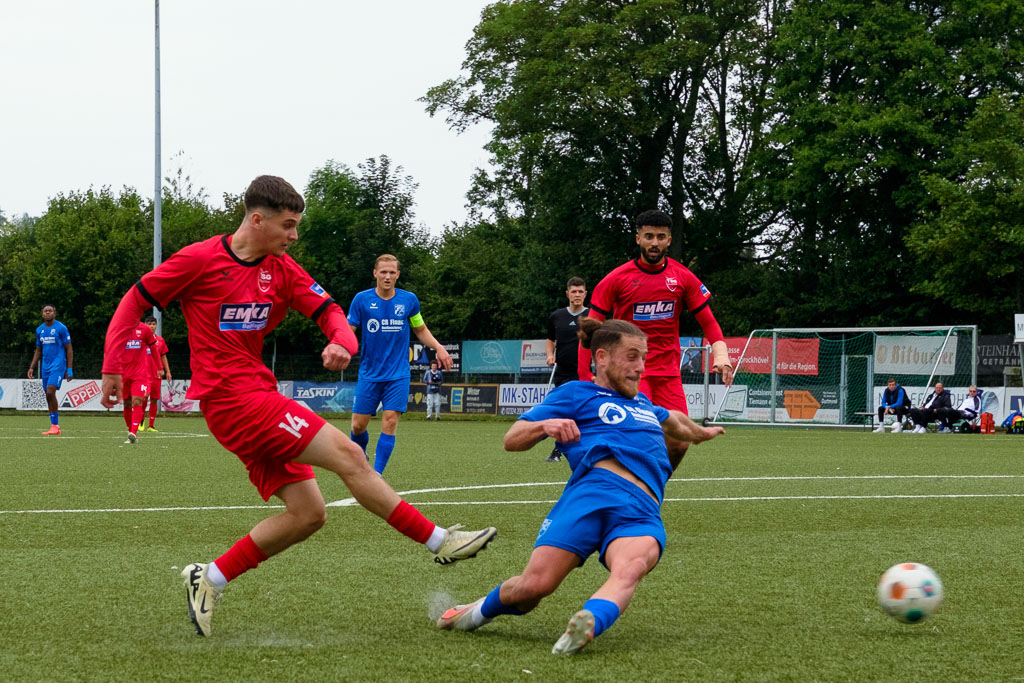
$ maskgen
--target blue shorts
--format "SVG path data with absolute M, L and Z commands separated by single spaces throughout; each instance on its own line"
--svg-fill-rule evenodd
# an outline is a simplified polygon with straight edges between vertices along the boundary
M 383 381 L 367 381 L 359 379 L 356 386 L 353 413 L 365 415 L 375 415 L 379 404 L 383 403 L 383 410 L 389 410 L 404 413 L 407 409 L 411 378 L 407 377 L 402 379 Z
M 44 389 L 48 386 L 55 386 L 58 390 L 61 386 L 66 370 L 62 369 L 55 369 L 49 372 L 43 371 L 41 378 Z
M 608 545 L 617 538 L 647 536 L 655 537 L 662 553 L 666 543 L 666 534 L 660 515 L 660 505 L 635 484 L 607 470 L 596 468 L 588 472 L 578 481 L 567 487 L 540 527 L 535 546 L 552 546 L 572 552 L 584 560 L 596 551 L 600 550 L 599 561 L 604 564 L 604 555 Z

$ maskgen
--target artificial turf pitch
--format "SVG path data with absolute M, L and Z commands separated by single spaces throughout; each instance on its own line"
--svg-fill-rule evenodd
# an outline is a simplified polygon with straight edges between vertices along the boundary
M 731 427 L 725 436 L 692 449 L 666 490 L 663 514 L 670 542 L 658 567 L 640 585 L 632 605 L 612 628 L 573 658 L 554 657 L 549 650 L 576 609 L 605 580 L 606 572 L 593 557 L 527 617 L 504 617 L 474 633 L 437 631 L 431 622 L 445 606 L 477 599 L 526 564 L 540 523 L 569 475 L 566 463 L 546 463 L 549 440 L 527 453 L 503 453 L 500 440 L 509 422 L 403 419 L 386 478 L 404 497 L 441 525 L 498 526 L 499 536 L 478 558 L 442 568 L 425 551 L 356 505 L 331 505 L 324 529 L 230 584 L 213 618 L 213 637 L 198 638 L 189 622 L 179 572 L 187 563 L 213 560 L 275 508 L 260 499 L 237 459 L 216 444 L 199 418 L 160 418 L 160 434 L 143 433 L 137 446 L 125 445 L 121 416 L 62 416 L 62 437 L 41 437 L 47 417 L 0 414 L 0 462 L 4 500 L 0 505 L 1 611 L 0 677 L 9 681 L 323 680 L 608 680 L 1008 680 L 1024 676 L 1022 590 L 1024 583 L 1024 437 L 1001 435 L 924 435 Z M 935 616 L 919 625 L 903 626 L 881 613 L 875 601 L 875 582 L 887 567 L 901 561 L 920 561 L 936 570 L 945 584 L 945 604 Z M 317 473 L 326 501 L 344 501 L 349 494 L 334 474 Z M 371 422 L 371 452 L 380 426 Z

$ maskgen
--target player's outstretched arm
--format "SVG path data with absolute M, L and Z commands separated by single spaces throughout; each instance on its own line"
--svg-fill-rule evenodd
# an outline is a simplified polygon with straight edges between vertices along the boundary
M 695 444 L 703 442 L 725 433 L 724 428 L 720 427 L 703 427 L 692 420 L 681 411 L 669 411 L 669 419 L 662 423 L 663 432 L 667 436 L 677 440 Z
M 512 452 L 529 450 L 546 437 L 550 436 L 563 443 L 571 443 L 579 440 L 580 432 L 574 420 L 562 418 L 553 418 L 539 421 L 517 420 L 505 435 L 503 445 L 505 450 Z

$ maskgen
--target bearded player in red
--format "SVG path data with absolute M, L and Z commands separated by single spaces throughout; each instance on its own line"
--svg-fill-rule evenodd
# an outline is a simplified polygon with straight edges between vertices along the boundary
M 286 511 L 263 520 L 214 562 L 189 564 L 181 574 L 185 581 L 188 611 L 199 636 L 211 634 L 211 613 L 228 581 L 316 532 L 326 521 L 325 503 L 314 477 L 312 465 L 337 473 L 361 506 L 384 519 L 398 531 L 423 544 L 444 564 L 475 556 L 497 533 L 493 527 L 471 532 L 438 527 L 405 501 L 371 468 L 362 451 L 348 436 L 302 405 L 278 393 L 274 374 L 262 363 L 263 338 L 281 322 L 290 307 L 316 321 L 329 340 L 321 355 L 325 369 L 341 371 L 359 348 L 343 310 L 285 251 L 295 239 L 305 205 L 302 196 L 282 178 L 261 175 L 251 183 L 244 196 L 245 216 L 237 231 L 187 246 L 138 281 L 122 299 L 106 333 L 101 403 L 110 408 L 121 399 L 121 350 L 136 327 L 141 312 L 152 306 L 162 308 L 179 299 L 189 331 L 192 377 L 187 396 L 198 400 L 212 435 L 245 464 L 251 480 L 265 501 L 274 495 L 283 501 Z
M 681 353 L 679 343 L 680 316 L 684 308 L 696 318 L 712 348 L 714 368 L 721 373 L 724 385 L 732 385 L 733 369 L 722 331 L 710 309 L 711 294 L 696 276 L 679 262 L 666 256 L 671 240 L 671 218 L 662 211 L 650 210 L 642 213 L 636 219 L 637 231 L 636 240 L 642 255 L 613 270 L 600 281 L 592 292 L 590 317 L 601 321 L 610 318 L 632 321 L 647 335 L 648 353 L 639 388 L 655 405 L 688 414 L 680 372 Z M 581 380 L 592 381 L 591 352 L 580 347 L 578 358 L 578 373 Z M 678 465 L 690 444 L 684 442 L 668 442 L 673 467 Z

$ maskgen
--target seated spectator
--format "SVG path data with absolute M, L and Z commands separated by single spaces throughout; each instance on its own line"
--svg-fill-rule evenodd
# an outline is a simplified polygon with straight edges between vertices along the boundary
M 968 394 L 957 408 L 948 410 L 946 423 L 950 425 L 961 420 L 973 421 L 981 414 L 982 404 L 979 389 L 974 385 L 970 385 Z
M 878 418 L 879 424 L 873 433 L 885 433 L 885 414 L 895 415 L 896 419 L 892 426 L 891 433 L 898 433 L 903 431 L 903 422 L 911 407 L 910 400 L 903 387 L 898 384 L 895 378 L 890 378 L 887 382 L 887 387 L 884 391 L 881 403 L 878 409 Z
M 952 408 L 950 393 L 944 389 L 942 382 L 936 382 L 933 393 L 928 395 L 920 407 L 910 409 L 910 416 L 915 426 L 911 433 L 919 434 L 927 432 L 927 424 L 932 421 L 936 422 L 950 430 L 949 417 L 949 412 Z

